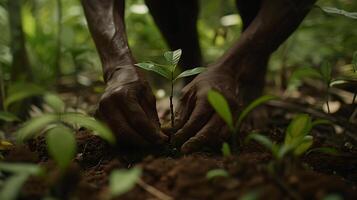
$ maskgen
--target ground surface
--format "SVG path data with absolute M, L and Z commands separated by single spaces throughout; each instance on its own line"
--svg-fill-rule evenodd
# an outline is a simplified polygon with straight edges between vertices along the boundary
M 59 179 L 58 172 L 54 164 L 48 157 L 44 139 L 40 137 L 31 141 L 25 145 L 16 147 L 7 153 L 5 161 L 14 162 L 26 162 L 39 163 L 49 171 L 48 177 L 33 177 L 28 180 L 21 193 L 21 199 L 38 199 L 50 193 L 65 199 L 70 194 L 84 200 L 104 199 L 108 189 L 108 176 L 113 169 L 120 168 L 128 168 L 134 165 L 140 166 L 143 170 L 142 184 L 136 186 L 133 190 L 117 199 L 158 199 L 153 192 L 148 192 L 146 186 L 153 187 L 174 199 L 192 200 L 197 199 L 236 199 L 248 194 L 258 194 L 259 199 L 322 199 L 330 194 L 338 194 L 345 199 L 357 199 L 357 155 L 355 150 L 345 148 L 337 141 L 344 142 L 344 136 L 335 137 L 332 142 L 328 135 L 332 130 L 324 127 L 314 131 L 315 139 L 315 146 L 336 146 L 342 153 L 337 156 L 327 155 L 320 153 L 312 153 L 299 160 L 296 168 L 287 173 L 282 173 L 278 176 L 274 176 L 267 172 L 267 165 L 271 159 L 271 155 L 262 147 L 255 143 L 244 145 L 239 155 L 224 158 L 218 153 L 200 153 L 172 158 L 160 152 L 151 154 L 135 152 L 125 152 L 113 148 L 97 137 L 92 135 L 86 130 L 79 130 L 76 135 L 78 147 L 78 154 L 67 174 L 63 179 Z M 271 121 L 262 132 L 268 135 L 277 142 L 281 141 L 283 137 L 283 127 L 287 126 L 288 121 L 283 120 L 282 110 L 276 110 L 269 115 L 274 115 Z M 229 177 L 217 177 L 210 180 L 206 179 L 206 174 L 209 170 L 223 168 L 229 172 Z

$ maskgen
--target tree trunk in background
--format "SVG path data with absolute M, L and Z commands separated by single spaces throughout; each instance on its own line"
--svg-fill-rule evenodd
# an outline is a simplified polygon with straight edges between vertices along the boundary
M 11 81 L 27 81 L 32 80 L 32 76 L 31 69 L 26 49 L 25 42 L 25 38 L 23 30 L 22 22 L 21 7 L 21 0 L 7 0 L 8 5 L 9 21 L 10 29 L 11 41 L 10 45 L 13 58 L 11 69 Z
M 58 82 L 61 75 L 61 54 L 62 42 L 61 38 L 62 30 L 62 9 L 62 0 L 58 0 L 56 1 L 57 3 L 57 39 L 56 50 L 55 65 L 55 77 L 57 82 Z

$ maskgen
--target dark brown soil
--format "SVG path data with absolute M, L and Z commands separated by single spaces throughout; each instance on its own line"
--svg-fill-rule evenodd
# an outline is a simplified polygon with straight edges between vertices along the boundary
M 80 130 L 77 135 L 77 140 L 79 152 L 65 176 L 61 177 L 53 162 L 48 158 L 43 137 L 32 141 L 26 146 L 17 146 L 7 154 L 6 161 L 13 162 L 24 162 L 39 163 L 46 168 L 48 172 L 47 177 L 31 177 L 26 183 L 22 190 L 20 199 L 40 199 L 49 194 L 66 200 L 70 196 L 75 196 L 79 199 L 88 200 L 104 199 L 108 190 L 108 176 L 113 169 L 130 167 L 134 165 L 140 166 L 143 170 L 142 181 L 166 194 L 174 199 L 194 200 L 225 199 L 237 199 L 249 193 L 257 193 L 260 199 L 322 199 L 329 194 L 338 194 L 345 199 L 357 199 L 356 185 L 357 181 L 357 157 L 350 154 L 335 157 L 314 153 L 301 159 L 308 167 L 299 168 L 284 176 L 273 176 L 268 173 L 266 167 L 271 158 L 270 154 L 265 152 L 263 148 L 254 143 L 247 145 L 237 157 L 224 158 L 218 154 L 198 153 L 180 157 L 176 159 L 164 156 L 135 156 L 116 150 L 97 137 L 89 134 L 86 130 Z M 158 199 L 138 185 L 134 189 L 117 199 L 141 200 L 146 199 Z M 229 177 L 217 177 L 210 180 L 206 179 L 206 173 L 210 170 L 221 168 L 229 171 Z M 272 135 L 275 139 L 279 141 L 279 136 Z

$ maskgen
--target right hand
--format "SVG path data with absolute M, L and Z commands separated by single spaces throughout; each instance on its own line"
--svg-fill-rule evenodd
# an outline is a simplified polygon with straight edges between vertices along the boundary
M 145 148 L 164 144 L 168 139 L 168 137 L 160 131 L 160 126 L 159 119 L 157 114 L 155 98 L 147 81 L 140 75 L 135 66 L 130 65 L 121 68 L 114 72 L 114 73 L 107 83 L 107 86 L 105 91 L 101 98 L 97 112 L 97 116 L 107 124 L 116 136 L 117 142 L 120 146 L 131 147 Z

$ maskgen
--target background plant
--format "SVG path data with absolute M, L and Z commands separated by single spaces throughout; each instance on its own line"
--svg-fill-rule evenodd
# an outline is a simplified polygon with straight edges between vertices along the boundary
M 23 123 L 22 127 L 16 132 L 16 137 L 18 142 L 22 142 L 39 135 L 40 134 L 46 134 L 47 149 L 49 153 L 58 164 L 61 169 L 65 170 L 75 155 L 76 151 L 76 143 L 74 135 L 74 126 L 77 125 L 87 128 L 93 131 L 93 134 L 97 135 L 111 144 L 115 144 L 115 139 L 110 129 L 93 118 L 80 113 L 68 112 L 65 111 L 65 104 L 56 94 L 47 94 L 44 96 L 44 100 L 54 111 L 50 113 L 45 113 L 38 117 L 34 117 Z
M 266 136 L 260 134 L 254 133 L 249 134 L 246 140 L 255 140 L 266 148 L 271 152 L 273 157 L 275 161 L 273 164 L 273 170 L 276 171 L 282 170 L 284 168 L 283 164 L 285 159 L 289 158 L 297 158 L 304 154 L 312 147 L 313 143 L 313 138 L 310 134 L 313 127 L 323 124 L 329 124 L 329 122 L 325 120 L 317 120 L 313 121 L 309 115 L 305 114 L 299 114 L 293 118 L 286 130 L 285 133 L 284 143 L 280 144 L 275 143 Z M 291 163 L 294 165 L 294 162 Z
M 227 101 L 223 95 L 218 92 L 214 90 L 212 90 L 208 92 L 208 100 L 211 105 L 217 113 L 224 121 L 227 125 L 232 133 L 231 142 L 233 145 L 233 152 L 237 152 L 238 147 L 237 142 L 238 138 L 237 135 L 243 121 L 251 111 L 255 109 L 257 107 L 269 101 L 278 98 L 270 95 L 266 95 L 259 98 L 250 103 L 247 107 L 242 110 L 244 111 L 240 112 L 240 113 L 236 122 L 234 122 L 234 118 L 232 114 L 232 112 Z M 230 154 L 229 146 L 227 144 L 223 144 L 222 149 L 223 154 L 228 155 Z

